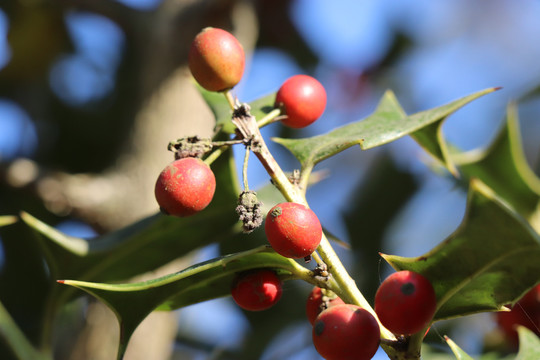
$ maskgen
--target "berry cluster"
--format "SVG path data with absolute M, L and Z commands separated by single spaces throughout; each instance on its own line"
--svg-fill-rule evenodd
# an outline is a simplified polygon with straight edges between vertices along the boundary
M 155 195 L 161 210 L 166 214 L 183 217 L 192 215 L 204 209 L 211 202 L 215 189 L 215 180 L 211 170 L 200 161 L 181 161 L 185 158 L 201 156 L 199 149 L 209 151 L 212 147 L 205 144 L 199 144 L 191 137 L 186 151 L 180 144 L 171 143 L 170 150 L 175 152 L 176 161 L 167 166 L 159 176 L 155 188 Z M 202 30 L 193 40 L 188 57 L 189 68 L 193 76 L 202 87 L 210 91 L 225 92 L 237 85 L 243 76 L 245 65 L 245 57 L 243 47 L 233 35 L 221 29 L 208 27 Z M 312 123 L 323 114 L 326 104 L 326 93 L 323 86 L 315 79 L 306 75 L 297 75 L 286 80 L 277 93 L 275 106 L 283 111 L 282 124 L 294 128 L 302 128 Z M 240 198 L 238 212 L 244 224 L 244 232 L 250 232 L 261 224 L 258 205 L 246 206 Z M 306 256 L 313 252 L 316 247 L 314 240 L 304 252 L 311 250 Z M 298 250 L 293 250 L 290 257 L 297 256 Z M 208 173 L 203 177 L 202 172 Z M 193 148 L 198 150 L 193 152 Z
M 381 324 L 397 336 L 403 338 L 426 329 L 430 325 L 436 310 L 437 303 L 434 289 L 429 281 L 421 275 L 410 271 L 400 271 L 388 277 L 380 286 L 375 297 L 375 314 L 354 304 L 347 304 L 331 290 L 329 279 L 332 271 L 315 255 L 323 236 L 322 226 L 315 213 L 304 204 L 293 202 L 284 202 L 274 206 L 267 214 L 264 227 L 267 240 L 275 252 L 287 258 L 298 259 L 315 257 L 318 263 L 317 268 L 324 269 L 324 274 L 312 271 L 313 283 L 326 282 L 327 286 L 315 287 L 311 292 L 306 303 L 306 312 L 309 322 L 313 325 L 312 334 L 314 347 L 325 359 L 372 359 L 381 341 Z M 155 188 L 155 195 L 160 207 L 164 213 L 177 216 L 187 216 L 195 214 L 209 205 L 214 194 L 216 183 L 214 175 L 209 166 L 199 158 L 206 152 L 211 151 L 216 143 L 200 143 L 196 136 L 170 144 L 170 150 L 174 151 L 176 160 L 167 166 L 158 177 Z M 227 93 L 241 80 L 245 64 L 244 51 L 239 42 L 229 33 L 220 29 L 206 28 L 195 37 L 189 53 L 189 67 L 196 81 L 207 90 Z M 282 124 L 294 128 L 302 128 L 311 124 L 321 116 L 326 106 L 326 93 L 322 85 L 314 78 L 304 75 L 296 75 L 286 80 L 277 92 L 274 107 L 278 110 Z M 270 308 L 282 297 L 282 282 L 279 275 L 271 269 L 255 269 L 250 271 L 238 273 L 231 287 L 232 298 L 241 308 L 251 311 L 258 311 Z M 244 190 L 240 195 L 236 210 L 243 224 L 244 232 L 249 233 L 262 224 L 261 205 L 253 191 L 249 191 L 244 174 Z M 226 144 L 241 143 L 246 146 L 246 159 L 252 149 L 253 137 L 234 122 L 239 117 L 234 115 L 241 112 L 243 119 L 250 119 L 249 108 L 230 104 L 234 107 L 233 121 L 239 129 L 235 138 Z M 335 289 L 342 296 L 343 289 Z
M 372 314 L 356 305 L 346 304 L 338 297 L 328 296 L 328 291 L 316 287 L 311 293 L 306 304 L 306 312 L 309 320 L 313 326 L 313 343 L 318 352 L 327 360 L 340 359 L 371 359 L 377 350 L 380 342 L 380 328 L 378 322 Z M 401 336 L 408 336 L 423 330 L 428 327 L 435 313 L 437 303 L 434 290 L 430 282 L 422 275 L 409 271 L 401 271 L 391 275 L 381 283 L 375 297 L 375 312 L 382 325 L 396 335 Z

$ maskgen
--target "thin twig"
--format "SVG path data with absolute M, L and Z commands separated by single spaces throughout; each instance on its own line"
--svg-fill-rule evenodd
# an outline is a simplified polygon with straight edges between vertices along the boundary
M 245 154 L 243 166 L 243 180 L 244 190 L 245 192 L 249 191 L 248 178 L 247 173 L 249 156 L 251 151 L 251 145 L 247 145 L 245 150 Z

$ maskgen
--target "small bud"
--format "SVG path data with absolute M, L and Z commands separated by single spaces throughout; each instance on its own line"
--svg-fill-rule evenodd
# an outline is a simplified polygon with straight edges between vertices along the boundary
M 239 216 L 239 220 L 243 222 L 243 233 L 250 233 L 262 224 L 263 219 L 262 215 L 261 210 L 262 203 L 258 199 L 255 191 L 245 191 L 240 194 L 238 201 L 238 206 L 236 207 L 236 211 Z

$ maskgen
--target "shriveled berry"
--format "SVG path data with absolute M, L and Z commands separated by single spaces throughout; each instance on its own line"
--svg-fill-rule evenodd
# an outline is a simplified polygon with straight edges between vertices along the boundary
M 319 118 L 323 113 L 326 106 L 327 96 L 324 88 L 315 78 L 305 75 L 295 75 L 284 82 L 276 94 L 275 107 L 282 107 L 287 115 L 282 121 L 284 125 L 293 128 L 302 128 L 308 126 Z
M 282 293 L 282 283 L 278 276 L 271 270 L 259 270 L 252 272 L 245 272 L 238 275 L 234 282 L 231 290 L 231 294 L 235 302 L 243 309 L 251 311 L 259 311 L 267 309 L 274 305 L 281 297 Z
M 191 73 L 199 84 L 204 88 L 210 91 L 225 91 L 235 86 L 241 79 L 244 71 L 245 63 L 245 58 L 244 51 L 241 45 L 235 37 L 227 31 L 216 28 L 209 27 L 202 30 L 195 38 L 192 43 L 188 56 L 188 62 Z
M 384 326 L 395 334 L 402 334 L 406 335 L 415 333 L 427 327 L 434 315 L 436 310 L 436 296 L 433 287 L 427 278 L 417 273 L 410 271 L 399 271 L 391 275 L 384 280 L 379 287 L 375 296 L 375 311 L 380 321 Z
M 338 305 L 344 304 L 343 300 L 333 293 L 329 296 L 327 291 L 322 289 L 318 287 L 314 287 L 310 293 L 306 302 L 306 314 L 310 324 L 314 325 L 313 324 L 317 316 L 324 310 L 333 306 Z
M 160 173 L 155 186 L 155 197 L 162 211 L 167 214 L 182 217 L 192 215 L 202 210 L 208 206 L 212 199 L 215 191 L 216 183 L 215 177 L 210 167 L 201 160 L 197 158 L 182 158 L 171 163 Z
M 540 284 L 539 284 L 524 295 L 512 308 L 511 312 L 500 312 L 496 313 L 496 320 L 499 327 L 503 332 L 511 347 L 517 348 L 519 343 L 517 328 L 518 325 L 524 326 L 533 331 L 536 335 L 540 337 Z
M 368 360 L 372 358 L 377 351 L 380 341 L 380 328 L 375 318 L 367 311 L 355 305 L 345 304 L 331 307 L 321 312 L 314 322 L 312 333 L 313 343 L 319 354 L 328 360 Z
M 320 243 L 322 235 L 322 227 L 317 217 L 313 211 L 301 204 L 288 202 L 275 205 L 268 213 L 265 222 L 265 233 L 270 244 L 275 251 L 283 256 L 290 258 L 304 258 L 313 253 Z

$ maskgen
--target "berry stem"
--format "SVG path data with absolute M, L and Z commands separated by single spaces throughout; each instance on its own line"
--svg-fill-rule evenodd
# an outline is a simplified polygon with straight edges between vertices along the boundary
M 232 139 L 234 140 L 224 141 L 213 141 L 212 144 L 213 147 L 218 147 L 214 151 L 207 156 L 204 160 L 205 163 L 210 166 L 213 162 L 233 145 L 244 143 L 244 140 Z
M 303 168 L 301 169 L 300 176 L 297 187 L 305 194 L 306 193 L 309 181 L 309 177 L 312 171 L 313 167 L 311 166 L 312 167 Z
M 234 145 L 244 143 L 244 140 L 240 139 L 232 139 L 234 140 L 222 141 L 212 141 L 212 143 L 211 143 L 213 147 L 220 147 Z
M 230 146 L 229 145 L 225 145 L 218 148 L 208 155 L 203 161 L 209 166 L 216 160 L 226 151 L 228 150 Z
M 281 116 L 281 110 L 278 108 L 276 108 L 271 111 L 265 116 L 257 122 L 258 127 L 261 128 L 272 123 L 277 121 L 281 119 L 280 114 Z
M 238 128 L 245 132 L 244 137 L 249 136 L 252 140 L 253 145 L 252 150 L 268 173 L 272 179 L 274 184 L 289 202 L 295 202 L 309 207 L 303 191 L 301 191 L 291 183 L 283 171 L 270 152 L 260 132 L 256 119 L 247 112 L 247 114 L 232 119 Z M 317 249 L 321 259 L 326 264 L 337 286 L 326 286 L 336 293 L 347 303 L 355 304 L 363 308 L 372 314 L 379 323 L 382 337 L 388 339 L 395 339 L 394 335 L 381 324 L 373 309 L 357 287 L 355 282 L 348 273 L 326 237 L 323 233 L 320 245 Z
M 323 261 L 317 252 L 314 252 L 310 255 L 317 264 L 321 264 L 325 263 Z
M 251 146 L 249 145 L 247 146 L 246 146 L 244 159 L 243 166 L 243 180 L 244 190 L 245 192 L 249 191 L 248 178 L 247 173 L 249 156 L 251 151 Z
M 223 92 L 228 102 L 231 109 L 234 110 L 236 107 L 236 101 L 230 89 Z

